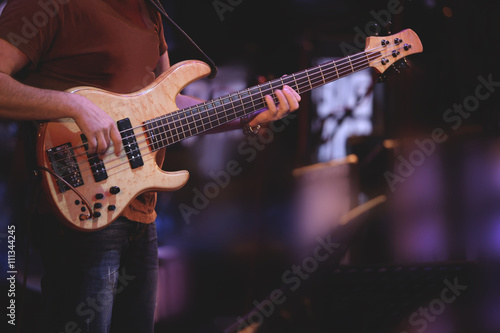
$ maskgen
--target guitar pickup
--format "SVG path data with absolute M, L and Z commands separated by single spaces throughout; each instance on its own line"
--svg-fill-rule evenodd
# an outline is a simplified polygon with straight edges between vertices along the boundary
M 97 155 L 98 154 L 89 154 L 88 151 L 88 141 L 85 135 L 81 133 L 81 138 L 87 155 L 89 164 L 90 164 L 93 176 L 96 182 L 99 182 L 107 179 L 108 177 L 107 172 L 105 166 L 103 162 Z
M 132 169 L 135 169 L 144 165 L 141 153 L 129 118 L 125 118 L 117 122 L 117 125 L 121 135 L 124 148 L 130 164 Z

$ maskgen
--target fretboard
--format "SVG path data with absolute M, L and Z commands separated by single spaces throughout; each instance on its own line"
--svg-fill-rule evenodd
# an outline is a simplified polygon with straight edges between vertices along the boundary
M 381 57 L 381 52 L 362 52 L 334 61 L 329 62 L 255 86 L 177 111 L 146 121 L 144 125 L 149 134 L 152 150 L 157 150 L 227 123 L 233 120 L 266 108 L 265 96 L 270 95 L 276 103 L 277 99 L 274 92 L 277 89 L 282 89 L 284 85 L 288 85 L 300 94 L 304 93 L 369 67 L 371 62 Z

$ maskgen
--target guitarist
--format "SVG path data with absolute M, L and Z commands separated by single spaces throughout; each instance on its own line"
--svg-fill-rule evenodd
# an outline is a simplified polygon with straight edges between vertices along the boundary
M 105 112 L 82 96 L 62 91 L 77 86 L 91 86 L 118 93 L 130 93 L 144 87 L 170 66 L 160 15 L 144 0 L 11 0 L 7 4 L 0 18 L 0 117 L 15 120 L 49 120 L 68 117 L 73 119 L 88 139 L 90 152 L 96 152 L 102 156 L 111 146 L 115 146 L 116 154 L 120 153 L 121 139 L 115 123 Z M 44 271 L 42 286 L 46 322 L 41 330 L 47 332 L 153 332 L 153 320 L 156 301 L 157 267 L 157 244 L 154 207 L 156 200 L 155 193 L 146 193 L 133 201 L 120 218 L 104 229 L 89 233 L 83 233 L 67 228 L 55 221 L 50 214 L 40 214 L 37 219 Z M 260 124 L 279 119 L 298 109 L 299 95 L 289 87 L 275 92 L 280 102 L 276 106 L 270 96 L 266 97 L 267 109 L 246 123 L 251 129 Z M 199 102 L 186 96 L 178 96 L 178 107 L 183 108 Z M 225 126 L 226 131 L 241 126 L 238 121 Z

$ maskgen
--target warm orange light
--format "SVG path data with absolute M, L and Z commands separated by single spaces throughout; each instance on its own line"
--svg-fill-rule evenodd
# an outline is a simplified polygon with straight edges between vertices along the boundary
M 448 18 L 452 18 L 453 16 L 453 12 L 451 8 L 446 6 L 444 7 L 443 8 L 443 12 L 444 16 Z

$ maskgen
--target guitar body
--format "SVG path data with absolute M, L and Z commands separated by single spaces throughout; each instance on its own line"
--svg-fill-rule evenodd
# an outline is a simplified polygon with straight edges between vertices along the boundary
M 104 110 L 116 121 L 128 118 L 135 134 L 142 156 L 143 165 L 132 170 L 128 157 L 123 153 L 118 157 L 113 153 L 108 153 L 102 161 L 106 169 L 107 179 L 96 181 L 87 155 L 84 149 L 80 130 L 73 120 L 68 118 L 44 123 L 39 128 L 37 143 L 37 162 L 45 170 L 54 170 L 54 164 L 65 157 L 74 168 L 74 177 L 78 178 L 76 184 L 84 183 L 76 188 L 80 195 L 68 188 L 63 192 L 57 178 L 46 172 L 42 180 L 45 193 L 50 199 L 60 220 L 79 230 L 87 231 L 100 229 L 108 225 L 117 218 L 135 197 L 147 191 L 170 191 L 178 189 L 185 185 L 189 177 L 188 171 L 164 172 L 158 165 L 156 159 L 158 152 L 151 149 L 148 144 L 148 139 L 143 127 L 144 121 L 179 110 L 175 102 L 177 94 L 188 84 L 209 74 L 211 69 L 205 63 L 197 61 L 185 61 L 173 66 L 150 85 L 139 91 L 131 94 L 121 95 L 90 87 L 80 87 L 69 90 L 68 92 L 82 95 Z M 50 157 L 48 151 L 55 147 L 61 147 L 60 152 Z M 91 212 L 82 197 L 91 205 Z M 59 169 L 64 169 L 64 166 L 59 165 Z

